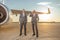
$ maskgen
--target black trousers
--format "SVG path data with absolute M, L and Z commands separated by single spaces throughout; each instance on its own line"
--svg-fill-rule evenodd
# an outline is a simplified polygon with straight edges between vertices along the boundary
M 36 31 L 36 36 L 38 36 L 38 32 L 37 23 L 32 23 L 32 27 L 33 33 L 34 35 Z
M 26 23 L 20 23 L 20 34 L 22 34 L 22 30 L 24 26 L 24 35 L 26 35 Z

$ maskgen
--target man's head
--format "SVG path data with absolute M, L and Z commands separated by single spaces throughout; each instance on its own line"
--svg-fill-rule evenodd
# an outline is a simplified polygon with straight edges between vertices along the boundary
M 32 12 L 33 14 L 37 12 L 35 11 L 34 9 Z
M 25 9 L 23 9 L 22 12 L 25 12 Z

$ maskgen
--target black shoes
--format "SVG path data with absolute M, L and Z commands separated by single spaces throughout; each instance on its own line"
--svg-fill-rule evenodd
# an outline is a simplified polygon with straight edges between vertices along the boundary
M 22 34 L 19 34 L 20 37 Z
M 34 33 L 32 36 L 35 36 L 35 35 Z M 36 35 L 37 38 L 38 38 L 38 35 Z
M 27 35 L 25 34 L 24 34 L 25 36 Z
M 34 36 L 35 36 L 35 34 L 31 35 Z
M 19 34 L 20 37 L 22 34 Z
M 38 35 L 35 36 L 38 38 Z
M 34 33 L 32 36 L 35 36 L 35 35 Z M 37 38 L 38 38 L 38 35 L 36 35 Z M 21 36 L 23 34 L 18 35 Z M 24 34 L 25 36 L 27 35 L 25 34 Z
M 19 34 L 20 37 L 22 34 Z M 27 35 L 25 34 L 24 34 L 25 36 Z

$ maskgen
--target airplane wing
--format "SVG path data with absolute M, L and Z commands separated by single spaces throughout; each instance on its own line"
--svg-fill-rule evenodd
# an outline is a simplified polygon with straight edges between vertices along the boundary
M 11 10 L 13 14 L 18 14 L 22 13 L 22 10 Z M 50 14 L 50 9 L 48 7 L 48 12 L 46 13 L 42 12 L 38 12 L 36 11 L 37 14 Z M 28 13 L 32 13 L 32 11 L 25 11 L 25 13 L 30 14 Z
M 50 9 L 48 7 L 48 12 L 47 13 L 41 12 L 35 12 L 38 14 L 50 14 Z

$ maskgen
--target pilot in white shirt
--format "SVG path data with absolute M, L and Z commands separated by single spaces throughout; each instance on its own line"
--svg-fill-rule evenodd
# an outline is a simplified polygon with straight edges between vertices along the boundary
M 35 16 L 35 13 L 32 15 Z

